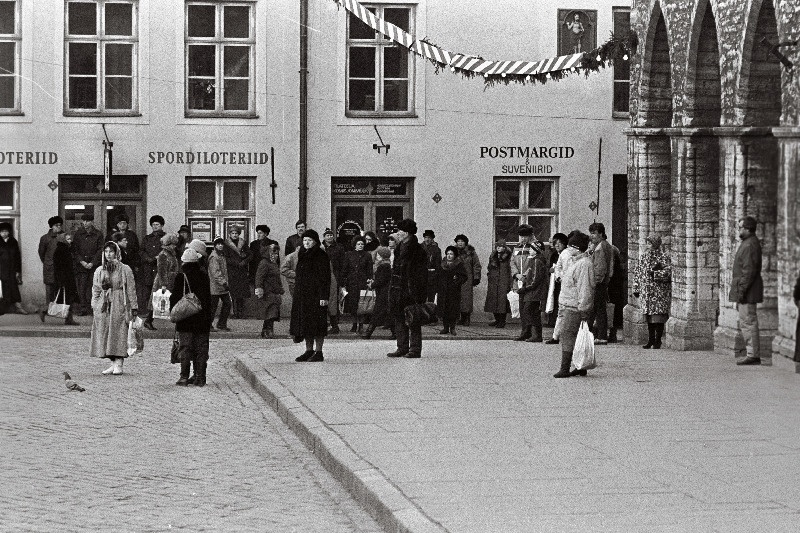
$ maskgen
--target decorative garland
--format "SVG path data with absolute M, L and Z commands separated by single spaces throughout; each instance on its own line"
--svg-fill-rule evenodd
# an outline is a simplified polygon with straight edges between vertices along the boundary
M 619 38 L 612 33 L 608 41 L 588 52 L 555 57 L 537 61 L 488 61 L 482 57 L 450 52 L 434 44 L 427 39 L 418 39 L 393 24 L 378 17 L 368 10 L 356 0 L 333 0 L 338 6 L 343 7 L 357 18 L 382 35 L 406 48 L 411 52 L 429 61 L 434 65 L 436 74 L 447 68 L 467 78 L 482 76 L 486 87 L 491 87 L 499 83 L 544 84 L 549 80 L 559 81 L 573 72 L 583 72 L 586 77 L 591 73 L 613 64 L 615 60 L 627 61 L 636 51 L 637 42 L 635 34 L 631 32 L 626 38 Z

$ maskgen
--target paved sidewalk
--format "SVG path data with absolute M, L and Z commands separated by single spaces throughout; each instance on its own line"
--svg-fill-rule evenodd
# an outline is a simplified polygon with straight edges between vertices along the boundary
M 316 455 L 388 531 L 467 533 L 629 531 L 654 532 L 795 532 L 800 522 L 800 376 L 774 367 L 735 367 L 732 359 L 709 352 L 656 351 L 621 345 L 598 348 L 599 367 L 584 378 L 552 379 L 560 360 L 559 347 L 506 341 L 426 342 L 421 360 L 389 359 L 384 354 L 394 348 L 391 341 L 359 342 L 328 341 L 323 363 L 293 363 L 302 348 L 296 345 L 266 350 L 240 350 L 238 369 Z

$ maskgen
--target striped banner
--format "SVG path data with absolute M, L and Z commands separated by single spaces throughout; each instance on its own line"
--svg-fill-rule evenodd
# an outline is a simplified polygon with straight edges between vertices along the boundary
M 555 71 L 568 70 L 580 65 L 584 54 L 580 53 L 562 56 L 536 61 L 493 61 L 485 60 L 472 56 L 450 52 L 418 39 L 394 25 L 376 16 L 356 0 L 336 0 L 339 5 L 343 7 L 364 23 L 387 38 L 403 46 L 418 55 L 446 67 L 467 71 L 486 76 L 500 76 L 513 75 L 517 76 L 534 75 L 540 75 Z

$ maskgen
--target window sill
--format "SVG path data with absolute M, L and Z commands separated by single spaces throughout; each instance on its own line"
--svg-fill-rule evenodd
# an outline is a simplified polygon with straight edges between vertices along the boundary
M 142 114 L 137 112 L 117 113 L 99 112 L 88 112 L 68 111 L 64 111 L 63 116 L 66 117 L 91 118 L 138 118 L 142 117 Z
M 619 120 L 629 120 L 630 118 L 630 113 L 626 111 L 613 111 L 612 114 L 612 119 Z
M 416 113 L 407 114 L 373 113 L 360 113 L 346 112 L 345 117 L 349 119 L 415 119 L 419 117 Z
M 260 118 L 258 114 L 223 114 L 219 113 L 209 114 L 203 114 L 185 113 L 183 118 L 190 119 L 237 119 L 254 120 Z
M 20 117 L 25 116 L 25 113 L 21 111 L 11 110 L 13 111 L 0 111 L 0 117 Z

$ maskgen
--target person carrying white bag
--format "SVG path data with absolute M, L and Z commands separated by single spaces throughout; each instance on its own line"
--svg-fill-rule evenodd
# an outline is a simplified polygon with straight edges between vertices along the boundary
M 558 302 L 563 310 L 561 337 L 562 357 L 560 369 L 553 377 L 558 378 L 565 378 L 578 375 L 583 376 L 587 375 L 587 367 L 570 371 L 577 339 L 582 322 L 587 320 L 593 308 L 595 284 L 592 261 L 586 253 L 589 243 L 589 236 L 578 231 L 570 237 L 568 243 L 568 248 L 573 255 L 574 261 L 567 269 L 562 277 L 561 291 Z M 594 359 L 594 343 L 589 343 L 592 351 L 591 357 L 592 363 Z M 586 340 L 583 338 L 582 347 L 586 350 Z M 587 354 L 583 353 L 581 359 L 583 360 Z

